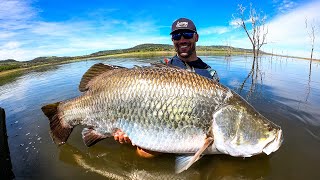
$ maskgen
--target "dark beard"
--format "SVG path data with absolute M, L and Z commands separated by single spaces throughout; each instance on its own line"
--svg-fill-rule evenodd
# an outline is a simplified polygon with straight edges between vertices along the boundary
M 189 58 L 193 53 L 194 51 L 195 53 L 195 45 L 191 45 L 191 46 L 190 50 L 186 52 L 188 54 L 186 55 L 182 55 L 182 52 L 180 52 L 179 47 L 181 45 L 175 45 L 175 49 L 178 55 L 183 58 Z M 182 45 L 184 45 L 183 43 Z

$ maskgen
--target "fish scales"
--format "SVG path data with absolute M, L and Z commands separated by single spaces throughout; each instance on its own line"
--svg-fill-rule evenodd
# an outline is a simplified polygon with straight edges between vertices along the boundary
M 73 101 L 69 101 L 61 105 L 65 112 L 71 111 L 71 119 L 86 119 L 87 121 L 81 124 L 99 129 L 102 134 L 110 133 L 118 128 L 125 132 L 130 138 L 133 143 L 145 148 L 155 151 L 167 151 L 192 152 L 202 143 L 210 125 L 213 110 L 212 103 L 208 103 L 213 96 L 216 90 L 208 87 L 212 87 L 213 81 L 202 78 L 198 75 L 175 69 L 169 68 L 156 69 L 148 68 L 150 69 L 114 70 L 118 72 L 104 74 L 96 79 L 99 83 L 92 83 L 88 92 Z M 195 137 L 199 137 L 199 144 L 193 147 L 183 146 L 186 144 L 194 143 Z M 161 141 L 166 142 L 166 147 L 161 146 Z M 199 88 L 195 82 L 203 85 Z M 182 145 L 174 146 L 178 141 Z M 109 128 L 100 127 L 105 124 Z M 79 117 L 75 118 L 76 113 Z M 171 140 L 166 139 L 171 138 Z
M 283 140 L 281 128 L 265 118 L 240 96 L 218 82 L 206 78 L 186 70 L 164 66 L 155 66 L 129 69 L 117 66 L 98 64 L 91 67 L 85 74 L 79 86 L 80 91 L 84 92 L 81 96 L 67 101 L 47 105 L 42 108 L 43 112 L 47 115 L 50 121 L 50 127 L 54 141 L 59 144 L 63 144 L 68 138 L 74 126 L 81 124 L 88 127 L 82 133 L 85 143 L 89 146 L 100 140 L 111 136 L 119 129 L 128 135 L 132 143 L 144 149 L 158 152 L 190 154 L 195 153 L 193 158 L 178 158 L 178 172 L 185 170 L 200 158 L 200 154 L 215 154 L 220 153 L 243 157 L 250 157 L 257 154 L 264 153 L 268 155 L 279 148 Z

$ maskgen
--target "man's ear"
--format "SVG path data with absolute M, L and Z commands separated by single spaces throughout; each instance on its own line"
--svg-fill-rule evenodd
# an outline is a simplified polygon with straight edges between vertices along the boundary
M 195 34 L 195 42 L 197 42 L 199 38 L 199 36 L 196 32 Z

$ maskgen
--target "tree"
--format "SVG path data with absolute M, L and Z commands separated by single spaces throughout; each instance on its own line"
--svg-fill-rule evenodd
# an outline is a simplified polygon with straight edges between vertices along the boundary
M 240 4 L 238 6 L 238 12 L 239 10 L 238 18 L 233 17 L 235 21 L 238 26 L 242 27 L 249 39 L 252 45 L 252 49 L 254 60 L 255 61 L 257 57 L 258 57 L 262 46 L 266 44 L 266 37 L 268 33 L 268 29 L 265 24 L 266 19 L 266 15 L 262 16 L 261 16 L 259 12 L 258 14 L 255 9 L 252 5 L 250 2 L 249 16 L 246 21 L 246 19 L 245 12 L 246 8 Z M 251 27 L 248 27 L 247 24 L 251 24 Z
M 309 30 L 308 27 L 308 20 L 306 17 L 305 21 L 305 25 L 308 32 L 309 38 L 310 38 L 311 48 L 310 64 L 310 68 L 311 70 L 311 65 L 312 63 L 314 50 L 315 38 L 315 34 L 316 30 L 315 23 L 311 23 L 309 26 Z
M 308 35 L 309 35 L 311 46 L 310 62 L 309 69 L 309 75 L 307 91 L 306 100 L 305 99 L 306 103 L 308 100 L 311 88 L 310 84 L 311 80 L 312 66 L 313 57 L 315 41 L 315 36 L 316 38 L 315 34 L 317 29 L 316 29 L 314 21 L 309 25 L 308 23 L 308 19 L 306 17 L 305 22 L 305 26 L 307 30 Z

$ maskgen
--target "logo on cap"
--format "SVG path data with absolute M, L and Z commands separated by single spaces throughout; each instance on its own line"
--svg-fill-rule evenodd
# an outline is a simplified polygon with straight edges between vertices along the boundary
M 188 27 L 188 22 L 180 22 L 178 21 L 176 25 L 177 28 L 184 27 Z

